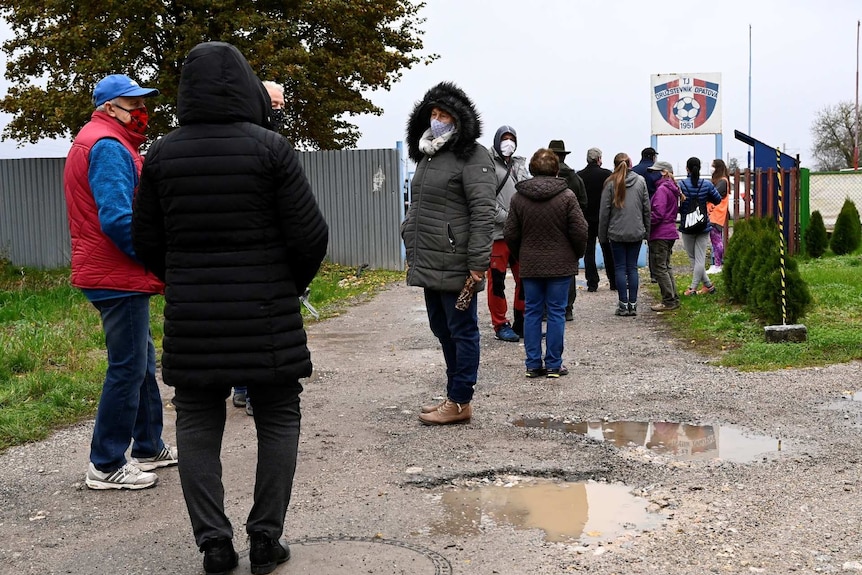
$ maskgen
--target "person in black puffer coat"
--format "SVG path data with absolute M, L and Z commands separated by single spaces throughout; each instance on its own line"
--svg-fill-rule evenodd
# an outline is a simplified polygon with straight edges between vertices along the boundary
M 484 289 L 484 273 L 489 267 L 494 227 L 496 178 L 495 169 L 488 152 L 477 140 L 481 135 L 481 121 L 473 103 L 461 89 L 449 82 L 443 82 L 428 90 L 421 101 L 416 104 L 408 120 L 407 141 L 409 157 L 418 165 L 411 183 L 412 200 L 401 228 L 408 266 L 407 281 L 409 285 L 423 288 L 430 327 L 443 348 L 447 377 L 447 398 L 436 405 L 421 407 L 420 421 L 428 426 L 470 422 L 472 414 L 471 402 L 478 373 L 480 346 L 476 297 L 462 312 L 454 307 L 469 276 L 476 284 L 475 290 Z
M 272 131 L 270 97 L 242 54 L 233 45 L 211 41 L 192 48 L 183 65 L 178 91 L 178 128 L 154 143 L 146 157 L 133 216 L 135 253 L 166 283 L 162 375 L 166 384 L 175 387 L 176 433 L 180 452 L 180 478 L 197 545 L 204 553 L 204 569 L 207 573 L 228 571 L 236 565 L 232 526 L 224 510 L 220 452 L 226 417 L 226 402 L 232 386 L 246 385 L 255 405 L 258 457 L 253 506 L 245 525 L 250 538 L 250 562 L 253 573 L 268 573 L 289 557 L 289 550 L 280 542 L 295 470 L 300 420 L 300 379 L 313 373 L 298 300 L 319 269 L 328 247 L 328 228 L 289 140 Z

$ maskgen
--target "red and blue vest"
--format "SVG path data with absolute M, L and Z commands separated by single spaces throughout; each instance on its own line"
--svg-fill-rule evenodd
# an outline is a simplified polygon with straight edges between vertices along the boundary
M 131 154 L 140 177 L 144 157 L 137 151 L 146 138 L 126 129 L 115 119 L 103 112 L 96 111 L 75 138 L 65 164 L 64 175 L 64 187 L 71 238 L 71 284 L 82 289 L 103 289 L 147 293 L 162 293 L 164 289 L 163 283 L 139 263 L 122 252 L 102 230 L 98 215 L 98 210 L 88 179 L 90 149 L 102 138 L 112 138 L 121 143 Z

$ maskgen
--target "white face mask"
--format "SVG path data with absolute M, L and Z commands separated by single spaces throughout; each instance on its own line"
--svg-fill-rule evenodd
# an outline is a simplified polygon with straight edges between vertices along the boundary
M 716 167 L 712 166 L 710 168 L 710 175 L 713 175 L 715 172 L 715 168 Z
M 515 142 L 511 140 L 502 140 L 500 143 L 500 151 L 503 156 L 508 157 L 512 155 L 515 151 L 517 146 Z

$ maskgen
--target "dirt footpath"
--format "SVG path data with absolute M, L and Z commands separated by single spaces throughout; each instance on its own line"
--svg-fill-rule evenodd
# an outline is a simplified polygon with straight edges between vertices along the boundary
M 583 572 L 600 574 L 799 573 L 862 573 L 862 413 L 860 363 L 763 373 L 743 373 L 711 365 L 664 332 L 644 293 L 637 318 L 614 317 L 615 296 L 604 283 L 596 293 L 578 292 L 574 321 L 567 324 L 565 360 L 571 375 L 555 381 L 523 378 L 523 345 L 494 341 L 484 297 L 480 298 L 482 357 L 471 425 L 429 429 L 418 424 L 417 409 L 443 393 L 445 377 L 442 355 L 427 326 L 421 290 L 398 285 L 340 316 L 308 328 L 316 373 L 306 383 L 299 465 L 285 532 L 294 555 L 275 574 L 540 574 Z M 57 433 L 46 441 L 10 450 L 0 457 L 0 574 L 203 573 L 185 510 L 176 469 L 159 470 L 160 485 L 140 492 L 94 492 L 83 487 L 92 421 Z M 250 507 L 255 456 L 254 420 L 231 406 L 223 451 L 226 501 L 242 563 L 233 573 L 249 573 L 243 521 Z M 745 458 L 748 434 L 763 438 L 770 452 Z M 174 440 L 174 414 L 166 407 L 166 439 Z M 545 489 L 528 500 L 523 486 Z M 674 443 L 677 453 L 656 448 Z M 172 390 L 163 388 L 167 404 Z

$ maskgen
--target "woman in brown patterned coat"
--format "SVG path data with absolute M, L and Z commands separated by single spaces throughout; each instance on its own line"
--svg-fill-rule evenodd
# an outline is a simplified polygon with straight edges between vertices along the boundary
M 526 356 L 526 378 L 543 377 L 557 378 L 569 372 L 562 363 L 562 353 L 564 345 L 565 311 L 570 283 L 585 249 L 588 227 L 574 192 L 568 188 L 565 180 L 558 177 L 559 161 L 555 153 L 548 149 L 539 149 L 530 160 L 529 168 L 534 177 L 516 184 L 517 192 L 512 198 L 504 235 L 513 256 L 520 260 L 522 284 L 525 296 L 524 340 Z M 542 356 L 542 318 L 547 308 L 546 351 Z

